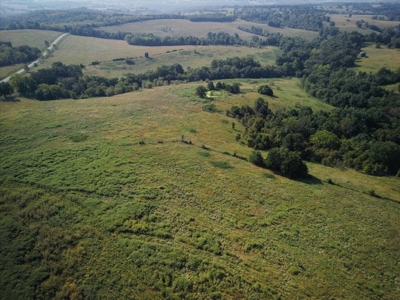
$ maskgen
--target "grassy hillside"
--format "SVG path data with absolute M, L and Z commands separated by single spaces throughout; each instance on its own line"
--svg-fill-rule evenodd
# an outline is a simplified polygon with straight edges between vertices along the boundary
M 157 36 L 187 36 L 206 37 L 208 32 L 219 32 L 221 31 L 226 32 L 232 35 L 236 32 L 243 40 L 251 40 L 252 34 L 238 30 L 239 26 L 247 28 L 251 28 L 251 26 L 262 27 L 262 28 L 271 32 L 279 32 L 286 36 L 299 36 L 305 38 L 310 38 L 317 37 L 318 33 L 300 29 L 280 28 L 271 27 L 267 25 L 239 20 L 231 23 L 209 22 L 191 22 L 188 20 L 170 20 L 156 20 L 141 22 L 131 23 L 118 26 L 103 27 L 102 29 L 111 32 L 116 32 L 120 31 L 124 32 L 143 33 L 152 33 Z M 166 26 L 169 30 L 164 30 Z
M 201 109 L 209 100 L 197 99 L 194 94 L 197 83 L 183 85 L 162 87 L 126 94 L 110 98 L 40 102 L 25 99 L 0 103 L 0 148 L 2 155 L 0 177 L 0 220 L 1 280 L 0 298 L 25 299 L 71 298 L 142 299 L 204 299 L 333 298 L 394 299 L 399 297 L 398 284 L 400 269 L 398 263 L 400 238 L 398 224 L 400 209 L 400 178 L 384 178 L 367 176 L 351 170 L 343 170 L 308 164 L 312 177 L 302 181 L 292 181 L 255 166 L 237 157 L 247 157 L 252 150 L 235 142 L 235 135 L 244 130 L 238 122 L 233 130 L 232 120 L 223 113 L 208 113 Z M 251 102 L 255 95 L 251 90 L 261 82 L 245 81 L 242 88 L 246 93 L 234 96 L 223 94 L 213 100 L 218 110 Z M 273 108 L 291 103 L 296 87 L 296 81 L 283 80 L 274 82 L 277 98 Z M 378 197 L 369 196 L 372 187 Z M 300 93 L 297 101 L 302 103 L 304 96 Z M 334 184 L 326 183 L 329 177 Z
M 367 57 L 361 58 L 361 57 L 356 61 L 357 67 L 355 68 L 357 71 L 361 71 L 369 73 L 371 72 L 373 73 L 377 72 L 380 68 L 385 67 L 394 71 L 398 69 L 400 65 L 400 49 L 390 49 L 383 45 L 381 48 L 376 48 L 375 45 L 369 45 L 361 50 L 366 51 Z
M 264 64 L 274 64 L 276 56 L 281 51 L 275 47 L 268 47 L 264 49 L 260 49 L 245 47 L 215 46 L 173 46 L 153 47 L 131 46 L 124 41 L 111 40 L 107 40 L 95 38 L 74 36 L 71 35 L 63 40 L 59 47 L 40 67 L 51 67 L 52 63 L 60 61 L 66 64 L 82 64 L 86 65 L 85 74 L 98 75 L 113 77 L 121 77 L 128 73 L 142 73 L 148 70 L 153 70 L 162 65 L 171 65 L 175 63 L 181 64 L 185 69 L 189 66 L 193 68 L 203 66 L 209 66 L 213 59 L 223 59 L 238 56 L 242 57 L 249 56 L 259 61 Z M 131 57 L 136 65 L 129 65 L 124 61 L 115 62 L 113 59 Z M 89 66 L 92 62 L 97 60 L 102 64 L 95 66 Z M 151 59 L 146 59 L 144 56 L 147 51 Z

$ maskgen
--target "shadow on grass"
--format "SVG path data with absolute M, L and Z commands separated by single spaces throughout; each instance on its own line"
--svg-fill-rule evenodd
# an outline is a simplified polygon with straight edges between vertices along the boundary
M 306 176 L 306 177 L 294 179 L 296 181 L 301 182 L 307 184 L 313 185 L 322 184 L 322 181 L 318 178 L 310 174 Z
M 9 96 L 4 98 L 2 98 L 4 99 L 0 98 L 0 102 L 20 102 L 20 99 L 19 99 L 14 96 Z

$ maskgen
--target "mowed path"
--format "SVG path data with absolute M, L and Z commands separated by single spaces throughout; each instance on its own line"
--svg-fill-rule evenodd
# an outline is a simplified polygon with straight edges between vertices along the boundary
M 47 49 L 47 50 L 43 52 L 42 57 L 46 58 L 48 54 L 48 50 L 49 51 L 53 50 L 54 46 L 58 44 L 63 38 L 69 34 L 70 33 L 65 33 L 61 35 L 55 40 L 51 44 Z M 28 67 L 30 68 L 32 67 L 39 62 L 39 59 L 37 59 L 29 64 Z M 15 74 L 22 74 L 26 70 L 23 68 L 14 73 Z M 12 75 L 10 76 L 9 76 L 0 81 L 1 82 L 8 82 L 10 79 Z

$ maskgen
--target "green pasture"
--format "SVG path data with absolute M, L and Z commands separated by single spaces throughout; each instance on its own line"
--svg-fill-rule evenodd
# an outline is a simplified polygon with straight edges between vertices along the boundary
M 400 66 L 400 49 L 391 49 L 384 45 L 381 45 L 380 48 L 376 48 L 376 45 L 370 44 L 363 48 L 362 47 L 362 51 L 366 52 L 366 57 L 359 57 L 356 61 L 356 66 L 355 70 L 370 73 L 370 72 L 375 73 L 380 69 L 384 67 L 392 70 L 393 71 L 397 70 Z
M 241 80 L 243 93 L 238 95 L 220 94 L 212 100 L 195 97 L 196 83 L 161 87 L 105 98 L 40 102 L 23 98 L 0 102 L 0 150 L 2 154 L 0 173 L 0 298 L 17 299 L 73 298 L 110 299 L 282 299 L 290 298 L 339 299 L 394 299 L 398 297 L 400 238 L 398 224 L 400 209 L 400 179 L 393 177 L 373 177 L 351 170 L 344 170 L 308 163 L 311 177 L 305 180 L 293 181 L 251 164 L 244 159 L 252 150 L 236 142 L 235 136 L 245 131 L 240 123 L 224 114 L 224 110 L 233 105 L 251 104 L 255 96 L 254 89 L 266 80 Z M 296 79 L 268 80 L 277 98 L 267 99 L 273 109 L 298 103 L 319 107 L 312 99 L 301 93 Z M 203 105 L 215 103 L 218 112 L 203 112 Z M 377 196 L 370 196 L 372 188 Z
M 372 19 L 373 15 L 359 15 L 353 14 L 350 18 L 348 14 L 327 14 L 330 16 L 330 20 L 335 22 L 335 27 L 338 27 L 342 31 L 349 31 L 347 32 L 357 31 L 363 34 L 369 34 L 374 32 L 377 33 L 377 32 L 367 28 L 358 28 L 355 22 L 363 20 L 371 25 L 375 25 L 382 29 L 387 28 L 398 26 L 400 22 L 380 20 L 376 20 Z
M 305 30 L 288 28 L 279 28 L 271 27 L 266 24 L 262 24 L 240 20 L 231 23 L 209 22 L 191 22 L 187 20 L 167 19 L 165 20 L 153 20 L 149 21 L 124 24 L 120 26 L 116 26 L 102 27 L 101 29 L 111 32 L 116 32 L 120 31 L 124 32 L 141 33 L 152 33 L 157 36 L 187 36 L 206 37 L 208 32 L 226 32 L 232 35 L 236 33 L 243 39 L 250 41 L 253 35 L 253 34 L 241 31 L 237 27 L 251 28 L 251 26 L 260 27 L 274 33 L 279 32 L 285 36 L 299 36 L 305 38 L 310 38 L 317 37 L 318 33 Z
M 237 56 L 242 57 L 251 57 L 263 64 L 274 64 L 276 57 L 281 51 L 276 47 L 257 48 L 243 47 L 221 46 L 170 46 L 154 47 L 132 46 L 128 45 L 125 41 L 109 40 L 87 37 L 72 36 L 68 35 L 62 42 L 49 58 L 40 64 L 40 68 L 47 67 L 51 67 L 52 63 L 60 61 L 66 64 L 82 64 L 86 66 L 84 73 L 92 75 L 98 75 L 110 77 L 121 77 L 129 73 L 142 73 L 148 70 L 155 70 L 158 66 L 179 63 L 185 68 L 190 67 L 194 68 L 204 66 L 210 66 L 212 60 L 217 59 L 224 59 Z M 125 60 L 121 61 L 112 61 L 117 58 L 130 58 L 136 63 L 133 65 L 128 65 Z M 101 64 L 95 66 L 89 65 L 94 61 L 99 61 Z M 146 51 L 149 55 L 149 59 L 144 58 Z

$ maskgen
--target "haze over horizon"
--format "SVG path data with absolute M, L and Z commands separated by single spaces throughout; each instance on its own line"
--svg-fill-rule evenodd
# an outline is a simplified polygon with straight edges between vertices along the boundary
M 305 4 L 328 3 L 333 1 L 309 0 L 283 0 L 279 1 L 267 0 L 164 0 L 160 1 L 156 0 L 141 0 L 137 1 L 131 0 L 114 1 L 94 0 L 82 2 L 74 0 L 22 0 L 18 1 L 12 0 L 5 0 L 0 2 L 0 15 L 4 16 L 9 15 L 15 15 L 35 10 L 46 9 L 68 9 L 82 7 L 107 11 L 136 14 L 182 13 L 200 9 L 214 9 L 226 5 L 236 5 L 240 6 L 249 5 L 268 5 Z M 338 1 L 345 3 L 366 2 L 377 3 L 382 1 L 355 0 L 353 1 Z M 383 2 L 388 2 L 397 3 L 393 0 Z

